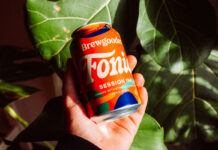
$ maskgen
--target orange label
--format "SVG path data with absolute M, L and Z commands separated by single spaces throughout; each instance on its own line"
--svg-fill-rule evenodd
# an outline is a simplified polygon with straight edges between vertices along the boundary
M 90 117 L 97 115 L 103 114 L 111 111 L 128 105 L 141 103 L 135 85 L 131 71 L 122 42 L 118 33 L 111 26 L 107 25 L 104 27 L 108 30 L 106 32 L 102 30 L 96 36 L 94 31 L 94 36 L 89 37 L 86 36 L 76 39 L 76 42 L 78 49 L 72 52 L 73 58 L 75 61 L 75 66 L 76 66 L 80 82 L 82 92 L 84 96 L 85 102 L 88 110 L 87 110 Z M 102 29 L 99 29 L 97 32 Z

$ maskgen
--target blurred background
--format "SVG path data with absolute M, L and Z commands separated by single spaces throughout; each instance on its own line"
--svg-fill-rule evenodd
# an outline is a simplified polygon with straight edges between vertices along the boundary
M 0 19 L 1 17 L 0 26 L 0 50 L 1 54 L 8 50 L 6 47 L 17 48 L 23 48 L 27 49 L 34 50 L 34 47 L 25 25 L 25 21 L 24 8 L 25 0 L 7 0 L 5 1 L 1 1 L 0 10 Z M 41 90 L 35 93 L 34 95 L 21 101 L 17 101 L 11 105 L 24 120 L 31 122 L 37 117 L 42 110 L 47 101 L 56 96 L 61 95 L 61 82 L 59 78 L 58 78 L 56 74 L 53 74 L 47 77 L 42 77 L 31 80 L 24 81 L 20 82 L 16 82 L 16 83 L 33 87 Z M 5 135 L 7 138 L 12 140 L 24 128 L 18 122 L 10 117 L 4 110 L 0 109 L 0 133 Z M 38 149 L 43 150 L 44 146 L 38 143 L 35 145 L 23 143 L 18 146 L 8 149 L 20 149 L 25 150 Z M 2 142 L 0 137 L 0 150 L 5 150 L 9 147 L 6 145 Z M 53 146 L 57 143 L 53 142 Z M 39 62 L 41 60 L 38 58 Z

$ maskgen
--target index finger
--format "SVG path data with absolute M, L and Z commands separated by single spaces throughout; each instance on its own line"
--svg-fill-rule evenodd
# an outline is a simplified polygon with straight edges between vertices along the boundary
M 70 58 L 67 62 L 67 68 L 64 79 L 63 86 L 63 95 L 65 96 L 69 96 L 74 100 L 77 102 L 79 98 L 78 99 L 77 93 L 75 81 L 74 79 L 73 68 L 72 60 Z
M 64 80 L 63 85 L 63 106 L 68 110 L 72 112 L 72 110 L 70 110 L 76 106 L 81 110 L 84 111 L 84 109 L 81 102 L 80 101 L 78 93 L 78 91 L 75 80 L 74 71 L 75 73 L 74 69 L 73 64 L 71 59 L 70 58 L 67 62 L 67 69 L 66 71 Z

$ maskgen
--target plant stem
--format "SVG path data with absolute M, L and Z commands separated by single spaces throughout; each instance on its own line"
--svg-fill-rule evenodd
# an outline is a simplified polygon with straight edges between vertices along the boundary
M 5 109 L 11 117 L 17 120 L 18 120 L 19 124 L 20 123 L 25 127 L 27 127 L 29 125 L 27 121 L 26 121 L 18 114 L 16 112 L 13 108 L 8 105 L 5 107 Z
M 6 105 L 4 109 L 5 109 L 8 113 L 11 117 L 17 120 L 18 120 L 18 122 L 22 124 L 24 127 L 28 127 L 29 125 L 30 124 L 26 121 L 18 114 L 17 113 L 13 108 L 8 105 L 7 106 Z M 44 141 L 42 143 L 51 150 L 54 150 L 54 146 L 49 143 L 50 142 Z
M 54 150 L 54 146 L 48 142 L 46 141 L 41 142 L 51 150 Z

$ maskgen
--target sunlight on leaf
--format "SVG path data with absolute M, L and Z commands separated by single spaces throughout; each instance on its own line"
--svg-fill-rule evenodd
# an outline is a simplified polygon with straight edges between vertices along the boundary
M 145 114 L 139 128 L 137 133 L 131 146 L 130 150 L 167 150 L 167 149 L 164 143 L 164 131 L 156 121 L 156 120 L 147 114 Z
M 197 5 L 195 1 L 185 1 L 165 0 L 140 0 L 139 11 L 139 17 L 137 27 L 137 34 L 140 40 L 141 44 L 145 51 L 149 53 L 156 62 L 163 67 L 169 68 L 172 71 L 177 73 L 185 69 L 195 67 L 201 64 L 209 55 L 211 51 L 216 43 L 216 16 L 215 11 L 211 5 L 207 0 L 198 0 Z
M 203 64 L 198 67 L 194 69 L 186 70 L 179 73 L 173 73 L 166 69 L 160 67 L 150 56 L 146 54 L 141 56 L 137 66 L 134 72 L 139 72 L 143 74 L 146 80 L 146 86 L 148 90 L 149 96 L 149 100 L 148 104 L 147 111 L 150 114 L 164 127 L 165 131 L 165 142 L 171 142 L 175 144 L 182 144 L 190 142 L 198 137 L 196 135 L 203 135 L 204 140 L 209 142 L 218 141 L 218 99 L 218 79 L 217 75 L 218 67 L 218 57 L 214 54 L 217 54 L 217 50 L 213 50 L 207 60 Z M 156 68 L 156 71 L 153 69 Z
M 70 45 L 72 41 L 71 35 L 73 31 L 79 27 L 90 23 L 97 22 L 108 22 L 112 24 L 114 28 L 118 30 L 125 41 L 124 40 L 124 44 L 130 46 L 132 42 L 136 35 L 136 31 L 135 31 L 137 19 L 138 18 L 134 16 L 137 15 L 138 0 L 133 1 L 129 0 L 125 0 L 121 1 L 117 0 L 99 0 L 97 3 L 96 0 L 73 0 L 75 1 L 69 0 L 49 1 L 41 0 L 27 0 L 26 7 L 28 13 L 29 21 L 29 27 L 31 31 L 37 47 L 43 59 L 48 61 L 52 61 L 57 70 L 61 72 L 65 70 L 67 58 L 71 58 L 70 49 Z M 129 18 L 133 18 L 131 22 L 129 22 Z M 129 14 L 128 16 L 125 14 Z

